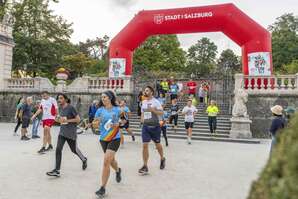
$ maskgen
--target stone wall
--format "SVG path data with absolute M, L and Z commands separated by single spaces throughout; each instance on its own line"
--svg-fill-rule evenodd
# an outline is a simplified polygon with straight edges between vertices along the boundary
M 271 124 L 272 118 L 273 118 L 271 113 L 270 108 L 275 105 L 281 105 L 285 108 L 288 106 L 298 107 L 298 94 L 296 95 L 285 95 L 281 96 L 267 95 L 249 95 L 247 106 L 250 118 L 252 120 L 252 124 L 251 129 L 252 129 L 253 137 L 268 137 L 269 135 L 269 129 Z
M 0 122 L 13 122 L 14 120 L 14 116 L 16 109 L 16 104 L 19 98 L 22 97 L 32 96 L 34 101 L 39 100 L 41 99 L 40 94 L 41 93 L 31 93 L 25 92 L 27 93 L 13 92 L 0 92 Z M 68 93 L 67 95 L 70 97 L 72 105 L 75 106 L 81 115 L 81 117 L 87 117 L 88 115 L 88 109 L 91 102 L 96 99 L 100 99 L 101 94 L 100 93 L 96 94 L 76 93 Z M 118 95 L 119 100 L 120 99 L 125 99 L 128 101 L 128 105 L 133 109 L 135 108 L 134 103 L 135 105 L 135 97 L 131 95 Z M 57 93 L 52 93 L 51 96 L 56 97 Z

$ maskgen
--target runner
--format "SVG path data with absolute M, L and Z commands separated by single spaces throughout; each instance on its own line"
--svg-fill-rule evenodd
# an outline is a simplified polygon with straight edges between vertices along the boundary
M 144 164 L 140 170 L 139 168 L 139 173 L 144 175 L 148 173 L 148 167 L 147 165 L 149 157 L 149 144 L 151 140 L 153 140 L 155 144 L 161 159 L 160 164 L 160 168 L 161 170 L 165 168 L 165 162 L 166 160 L 163 153 L 163 149 L 161 144 L 160 143 L 161 130 L 159 122 L 159 116 L 163 116 L 163 110 L 161 105 L 158 100 L 153 97 L 154 93 L 154 89 L 152 87 L 148 86 L 145 89 L 144 93 L 145 93 L 146 100 L 143 101 L 142 109 L 142 113 L 141 120 L 143 124 L 142 130 L 143 152 L 143 162 Z
M 188 94 L 189 96 L 193 95 L 195 98 L 196 93 L 196 89 L 197 85 L 195 81 L 193 81 L 192 77 L 189 82 L 187 84 L 188 90 Z
M 177 129 L 178 121 L 179 106 L 177 102 L 177 99 L 173 99 L 172 102 L 170 109 L 171 114 L 169 118 L 169 124 L 173 125 L 172 124 L 174 119 L 174 126 L 172 126 L 172 128 Z
M 126 106 L 126 102 L 125 100 L 121 100 L 120 103 L 120 108 L 121 112 L 120 117 L 120 124 L 121 140 L 121 145 L 125 144 L 124 143 L 124 139 L 123 130 L 124 128 L 130 136 L 131 134 L 132 140 L 133 141 L 135 141 L 135 137 L 132 131 L 129 127 L 129 119 L 131 115 L 131 113 L 130 109 Z
M 70 100 L 69 99 L 66 95 L 62 94 L 58 94 L 58 100 L 60 107 L 60 114 L 56 119 L 56 121 L 60 123 L 60 130 L 57 143 L 56 152 L 56 164 L 55 169 L 51 171 L 46 173 L 49 177 L 50 176 L 60 177 L 60 171 L 62 155 L 62 152 L 65 142 L 67 142 L 72 152 L 78 156 L 81 159 L 82 163 L 82 168 L 84 171 L 87 167 L 87 159 L 81 152 L 77 146 L 77 132 L 76 134 L 77 125 L 80 121 L 80 117 L 77 112 L 75 108 L 70 104 Z
M 163 112 L 163 117 L 162 115 L 160 123 L 161 129 L 161 131 L 165 140 L 166 145 L 168 148 L 168 144 L 167 131 L 167 122 L 169 117 L 169 113 L 166 111 L 165 110 L 165 104 L 163 104 L 162 107 L 164 111 Z
M 34 120 L 32 122 L 32 139 L 36 139 L 41 137 L 39 136 L 38 135 L 38 131 L 40 123 L 42 118 L 42 114 L 38 114 L 36 118 L 34 118 Z M 35 114 L 38 110 L 40 106 L 40 102 L 42 101 L 38 100 L 37 100 L 33 108 L 32 109 L 32 113 Z
M 217 106 L 215 101 L 213 100 L 211 100 L 210 104 L 207 108 L 206 112 L 208 115 L 208 122 L 210 130 L 210 131 L 211 134 L 215 133 L 216 135 L 217 120 L 217 116 L 219 112 L 219 108 Z
M 167 79 L 166 78 L 164 79 L 163 80 L 160 84 L 162 88 L 162 95 L 163 93 L 166 97 L 167 95 L 166 94 L 168 93 L 169 89 L 169 85 Z
M 116 173 L 116 182 L 121 183 L 121 168 L 118 167 L 118 164 L 115 158 L 116 152 L 118 151 L 120 144 L 120 140 L 119 121 L 121 109 L 116 105 L 116 98 L 113 92 L 107 91 L 102 94 L 99 109 L 97 110 L 93 124 L 97 130 L 99 125 L 101 134 L 100 137 L 100 143 L 104 153 L 104 158 L 102 174 L 101 182 L 101 186 L 99 190 L 95 194 L 99 197 L 103 197 L 106 192 L 106 187 L 110 174 L 110 166 L 114 169 Z
M 25 104 L 22 105 L 20 112 L 22 124 L 21 133 L 21 140 L 26 141 L 31 139 L 27 136 L 28 131 L 27 130 L 27 127 L 28 129 L 30 123 L 30 119 L 32 107 L 32 97 L 27 97 L 26 100 Z
M 176 80 L 172 79 L 172 82 L 170 86 L 170 98 L 171 100 L 179 98 L 178 97 L 179 87 L 175 81 Z
M 25 103 L 25 99 L 23 97 L 19 98 L 19 99 L 17 103 L 16 111 L 15 115 L 15 119 L 17 123 L 15 128 L 14 130 L 14 134 L 12 135 L 16 136 L 18 135 L 17 132 L 22 123 L 20 115 L 20 110 L 24 103 Z
M 51 135 L 50 131 L 55 122 L 55 118 L 58 112 L 58 107 L 57 102 L 54 98 L 50 97 L 48 92 L 47 91 L 43 91 L 45 92 L 42 92 L 42 97 L 41 106 L 40 106 L 38 111 L 32 116 L 31 120 L 33 121 L 38 115 L 42 113 L 42 122 L 44 130 L 43 145 L 41 149 L 37 152 L 41 154 L 53 149 L 52 143 L 51 140 Z M 48 148 L 46 148 L 46 147 L 48 143 Z
M 182 111 L 182 114 L 185 115 L 185 127 L 187 134 L 187 140 L 188 144 L 191 144 L 192 130 L 192 129 L 194 125 L 194 117 L 198 110 L 197 110 L 195 106 L 192 105 L 192 100 L 190 99 L 188 99 L 187 104 L 188 105 L 184 107 Z

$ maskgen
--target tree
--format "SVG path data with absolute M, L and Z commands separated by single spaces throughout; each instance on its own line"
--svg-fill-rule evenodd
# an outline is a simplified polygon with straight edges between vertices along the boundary
M 221 71 L 223 69 L 232 69 L 230 70 L 234 73 L 242 71 L 241 70 L 240 66 L 241 66 L 240 58 L 230 49 L 223 50 L 218 60 L 217 61 L 217 66 L 219 71 Z
M 190 73 L 195 73 L 196 75 L 200 74 L 201 75 L 205 75 L 210 73 L 215 67 L 215 61 L 217 53 L 217 46 L 211 41 L 207 38 L 205 37 L 201 39 L 195 44 L 188 49 L 187 59 L 187 71 Z
M 292 118 L 290 122 L 284 130 L 278 133 L 277 145 L 276 145 L 266 166 L 262 172 L 258 180 L 253 183 L 251 189 L 248 199 L 298 199 L 298 174 L 297 170 L 298 166 L 298 116 L 296 113 L 296 117 Z
M 80 51 L 89 56 L 95 59 L 103 59 L 104 56 L 108 48 L 108 45 L 109 37 L 106 35 L 102 38 L 97 37 L 96 39 L 87 39 L 86 42 L 81 42 L 79 43 L 79 47 Z
M 63 56 L 71 54 L 75 54 L 78 50 L 69 40 L 72 33 L 71 24 L 67 23 L 62 17 L 54 15 L 52 11 L 49 8 L 49 0 L 24 0 L 13 3 L 12 14 L 14 18 L 14 30 L 13 34 L 16 45 L 14 49 L 13 62 L 13 70 L 22 69 L 26 69 L 28 73 L 34 76 L 38 74 L 41 75 L 47 75 L 48 77 L 52 77 L 57 66 L 61 65 Z
M 269 27 L 270 32 L 271 30 L 272 36 L 273 59 L 273 64 L 275 69 L 278 70 L 284 71 L 284 70 L 283 66 L 291 63 L 293 60 L 298 59 L 298 17 L 297 17 L 292 14 L 285 14 L 278 18 L 277 17 L 277 21 Z
M 298 60 L 293 60 L 291 63 L 284 66 L 284 70 L 289 74 L 297 74 L 298 72 Z
M 63 57 L 63 65 L 70 70 L 74 78 L 75 77 L 82 76 L 82 75 L 87 73 L 87 71 L 97 63 L 96 60 L 89 57 L 84 54 L 85 53 L 80 52 L 79 53 L 72 55 L 70 55 Z
M 135 71 L 136 73 L 138 67 L 146 70 L 169 71 L 180 71 L 184 69 L 186 60 L 185 53 L 181 47 L 177 37 L 177 35 L 158 35 L 151 37 L 146 41 L 136 50 L 134 54 L 134 59 Z

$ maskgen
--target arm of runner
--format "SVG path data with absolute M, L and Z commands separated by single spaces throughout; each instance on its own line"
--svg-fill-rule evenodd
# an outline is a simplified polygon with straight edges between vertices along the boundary
M 41 106 L 31 118 L 31 120 L 34 120 L 41 112 L 42 114 L 42 109 Z

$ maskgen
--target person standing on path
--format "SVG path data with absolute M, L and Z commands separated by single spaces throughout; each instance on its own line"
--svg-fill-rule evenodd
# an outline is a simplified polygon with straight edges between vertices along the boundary
M 149 149 L 149 144 L 152 139 L 155 144 L 156 148 L 160 156 L 160 168 L 162 171 L 165 167 L 165 162 L 166 160 L 164 156 L 163 149 L 163 148 L 160 142 L 161 133 L 161 129 L 159 121 L 159 117 L 163 115 L 164 114 L 163 109 L 160 103 L 157 99 L 153 97 L 154 95 L 154 90 L 152 87 L 148 86 L 145 89 L 144 93 L 145 93 L 146 100 L 143 101 L 142 107 L 142 111 L 141 120 L 143 124 L 142 130 L 143 152 L 143 164 L 142 168 L 139 169 L 139 173 L 143 175 L 147 174 L 148 172 Z
M 192 100 L 190 97 L 187 102 L 187 105 L 183 108 L 182 113 L 185 117 L 185 127 L 187 134 L 187 143 L 191 145 L 192 131 L 194 124 L 195 118 L 194 120 L 195 115 L 198 111 L 195 106 L 192 105 Z
M 283 110 L 282 106 L 278 105 L 276 105 L 271 108 L 272 116 L 273 114 L 274 118 L 272 121 L 271 126 L 269 131 L 271 135 L 272 139 L 270 151 L 270 155 L 271 154 L 277 142 L 277 137 L 279 136 L 280 132 L 284 127 L 285 129 L 285 120 L 283 116 Z
M 40 123 L 42 118 L 42 114 L 41 113 L 37 115 L 32 122 L 32 139 L 36 139 L 41 137 L 39 136 L 38 135 L 38 131 Z M 38 99 L 32 109 L 32 113 L 35 114 L 38 110 L 40 106 L 40 102 L 42 101 L 39 100 Z
M 76 134 L 77 125 L 80 121 L 80 117 L 75 108 L 70 104 L 70 100 L 69 99 L 66 95 L 62 94 L 58 94 L 58 100 L 60 107 L 60 114 L 56 119 L 57 122 L 60 123 L 60 128 L 56 149 L 56 164 L 55 169 L 51 171 L 46 173 L 49 177 L 50 176 L 60 177 L 60 171 L 62 156 L 62 152 L 65 142 L 67 142 L 72 152 L 78 156 L 81 159 L 82 163 L 82 169 L 86 171 L 87 165 L 87 159 L 81 152 L 77 145 L 77 132 Z
M 124 128 L 130 136 L 131 134 L 132 140 L 133 141 L 135 141 L 135 137 L 132 131 L 129 127 L 129 119 L 131 115 L 131 112 L 129 108 L 127 107 L 126 102 L 125 100 L 121 100 L 120 103 L 120 108 L 121 112 L 120 117 L 120 124 L 121 140 L 121 145 L 125 144 L 124 143 L 124 139 L 123 130 Z
M 20 97 L 17 103 L 15 117 L 15 119 L 17 123 L 14 130 L 14 134 L 12 135 L 16 136 L 18 135 L 17 132 L 20 126 L 21 126 L 22 120 L 21 122 L 20 112 L 21 108 L 25 102 L 25 100 L 22 96 L 21 99 Z
M 27 136 L 28 131 L 27 128 L 29 127 L 31 114 L 32 110 L 32 97 L 27 97 L 26 100 L 26 102 L 22 105 L 21 110 L 21 119 L 22 123 L 21 134 L 21 140 L 26 141 L 31 139 Z
M 120 139 L 121 137 L 119 127 L 119 121 L 121 112 L 120 108 L 116 103 L 116 99 L 115 94 L 111 91 L 106 91 L 101 95 L 101 99 L 100 103 L 99 108 L 96 113 L 95 118 L 93 123 L 93 127 L 97 129 L 99 128 L 101 133 L 100 138 L 100 143 L 104 153 L 103 169 L 102 170 L 101 185 L 100 189 L 94 193 L 99 197 L 103 197 L 106 193 L 106 188 L 110 174 L 110 166 L 114 169 L 116 173 L 116 182 L 119 183 L 121 182 L 121 168 L 119 168 L 118 164 L 115 158 L 116 152 L 118 151 L 120 144 Z
M 217 122 L 217 116 L 219 112 L 219 108 L 217 106 L 215 101 L 213 100 L 211 100 L 210 104 L 207 108 L 206 112 L 208 115 L 208 122 L 210 130 L 210 133 L 213 134 L 213 133 L 216 134 Z
M 162 94 L 164 94 L 166 98 L 167 96 L 167 94 L 169 90 L 169 84 L 166 78 L 164 79 L 163 80 L 160 84 L 162 88 Z
M 187 82 L 188 91 L 188 95 L 190 96 L 194 96 L 195 97 L 196 96 L 196 92 L 197 84 L 195 81 L 193 81 L 192 77 L 189 82 Z
M 55 118 L 58 112 L 58 107 L 57 102 L 54 98 L 50 97 L 48 92 L 47 91 L 43 91 L 42 94 L 42 99 L 41 104 L 37 112 L 32 116 L 31 120 L 33 121 L 38 115 L 42 113 L 42 122 L 44 130 L 43 144 L 42 148 L 37 152 L 41 154 L 42 154 L 53 149 L 51 138 L 51 128 L 55 123 Z M 48 143 L 48 148 L 46 148 L 46 147 Z

